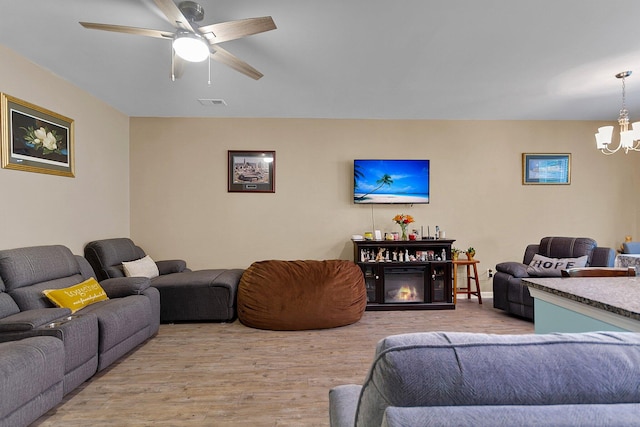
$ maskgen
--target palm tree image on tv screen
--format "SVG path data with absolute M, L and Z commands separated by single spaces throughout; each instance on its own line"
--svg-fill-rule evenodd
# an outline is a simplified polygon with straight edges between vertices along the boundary
M 429 160 L 367 160 L 355 159 L 354 164 L 354 203 L 375 204 L 420 204 L 429 203 L 429 177 L 430 173 Z

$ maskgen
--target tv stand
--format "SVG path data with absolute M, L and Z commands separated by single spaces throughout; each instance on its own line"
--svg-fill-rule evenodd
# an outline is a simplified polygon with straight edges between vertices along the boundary
M 367 294 L 367 310 L 414 310 L 437 309 L 455 309 L 453 300 L 451 246 L 455 239 L 423 239 L 419 240 L 354 240 L 354 260 L 363 272 Z

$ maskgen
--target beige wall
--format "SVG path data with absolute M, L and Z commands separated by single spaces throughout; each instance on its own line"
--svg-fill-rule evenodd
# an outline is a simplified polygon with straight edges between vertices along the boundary
M 398 212 L 411 213 L 419 225 L 441 226 L 460 249 L 473 245 L 479 258 L 483 291 L 492 289 L 485 270 L 505 260 L 520 260 L 526 245 L 548 235 L 587 236 L 595 238 L 600 245 L 618 247 L 626 234 L 638 237 L 638 154 L 603 156 L 594 149 L 593 132 L 599 123 L 547 121 L 529 122 L 242 119 L 131 118 L 131 236 L 155 258 L 185 258 L 193 268 L 246 267 L 254 260 L 352 258 L 351 235 L 373 229 L 372 220 L 382 232 L 400 230 L 390 219 Z M 431 160 L 431 204 L 411 206 L 365 206 L 352 204 L 352 162 L 354 158 L 426 158 Z M 227 193 L 227 150 L 276 150 L 276 194 Z M 522 186 L 521 181 L 521 156 L 523 152 L 572 152 L 572 181 L 570 186 Z
M 75 121 L 75 135 L 76 177 L 73 178 L 5 169 L 0 169 L 0 187 L 2 191 L 2 199 L 0 203 L 0 249 L 47 244 L 64 244 L 77 254 L 82 254 L 84 244 L 88 241 L 106 236 L 129 235 L 129 118 L 113 109 L 80 89 L 26 60 L 5 47 L 0 45 L 0 91 L 71 118 Z
M 413 214 L 419 225 L 441 226 L 461 249 L 472 245 L 478 250 L 484 290 L 491 290 L 485 271 L 500 261 L 521 259 L 525 245 L 547 235 L 593 236 L 601 245 L 617 247 L 627 233 L 640 239 L 638 214 L 640 202 L 636 189 L 640 181 L 639 154 L 604 156 L 593 149 L 593 132 L 599 122 L 519 122 L 247 119 L 129 118 L 0 45 L 0 91 L 75 119 L 76 179 L 1 169 L 0 248 L 61 243 L 79 254 L 88 240 L 129 235 L 157 259 L 178 257 L 186 259 L 193 268 L 222 267 L 245 267 L 257 259 L 299 259 L 352 258 L 351 235 L 376 228 L 386 231 L 398 230 L 390 218 L 401 211 Z M 409 158 L 428 158 L 432 161 L 431 204 L 417 206 L 357 206 L 352 203 L 352 162 L 354 158 Z M 227 193 L 227 154 L 228 150 L 276 150 L 276 194 Z M 521 181 L 521 152 L 572 152 L 573 160 L 571 186 L 522 186 Z

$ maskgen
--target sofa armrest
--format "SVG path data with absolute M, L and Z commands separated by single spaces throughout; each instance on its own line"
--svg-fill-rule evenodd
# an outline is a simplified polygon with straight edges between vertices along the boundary
M 183 272 L 186 268 L 186 262 L 183 260 L 164 260 L 156 262 L 160 275 Z
M 527 270 L 527 265 L 517 262 L 504 262 L 496 265 L 496 271 L 511 275 L 516 278 L 529 277 Z
M 332 388 L 329 392 L 329 397 L 330 427 L 353 427 L 355 424 L 356 411 L 362 386 L 353 384 L 342 385 Z
M 31 330 L 39 327 L 71 314 L 71 310 L 67 308 L 43 308 L 24 311 L 0 319 L 0 332 L 19 332 Z
M 120 278 L 114 278 L 103 280 L 100 284 L 109 298 L 121 298 L 132 295 L 139 295 L 143 293 L 143 291 L 150 287 L 150 280 L 145 277 L 122 277 Z

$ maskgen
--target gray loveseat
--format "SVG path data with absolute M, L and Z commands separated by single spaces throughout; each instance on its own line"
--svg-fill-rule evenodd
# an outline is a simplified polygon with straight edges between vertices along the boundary
M 70 309 L 55 307 L 43 294 L 43 290 L 69 288 L 95 275 L 85 258 L 74 255 L 66 246 L 54 245 L 0 250 L 0 342 L 15 341 L 30 337 L 47 336 L 61 340 L 64 352 L 62 391 L 67 394 L 96 373 L 104 369 L 141 343 L 156 334 L 159 328 L 160 310 L 160 300 L 158 291 L 150 286 L 149 280 L 144 278 L 126 278 L 106 280 L 100 283 L 109 299 L 91 304 L 72 314 Z M 9 386 L 18 391 L 22 385 L 22 380 L 18 378 Z M 6 366 L 1 368 L 12 370 Z
M 160 276 L 151 279 L 151 285 L 159 290 L 161 301 L 161 322 L 166 323 L 181 321 L 232 321 L 236 316 L 236 305 L 238 284 L 243 273 L 243 269 L 210 269 L 191 271 L 183 260 L 163 260 L 155 262 Z M 84 254 L 96 273 L 99 281 L 111 278 L 125 277 L 122 263 L 139 260 L 146 256 L 145 251 L 128 238 L 113 238 L 89 242 L 85 247 Z
M 528 266 L 537 254 L 548 258 L 565 259 L 570 258 L 575 259 L 587 255 L 587 266 L 596 267 L 613 267 L 615 259 L 615 250 L 607 247 L 598 247 L 596 241 L 590 238 L 558 237 L 545 237 L 537 244 L 531 244 L 526 247 L 522 262 L 504 262 L 496 265 L 496 273 L 493 280 L 493 307 L 504 310 L 508 313 L 530 320 L 534 319 L 534 313 L 533 309 L 534 301 L 530 294 L 527 286 L 521 283 L 521 278 L 530 277 Z M 555 269 L 556 276 L 560 277 L 561 266 Z M 538 277 L 550 277 L 538 274 Z M 571 268 L 565 265 L 561 268 Z
M 463 426 L 559 426 L 563 425 L 616 426 L 638 425 L 640 408 L 640 333 L 603 333 L 528 335 L 496 335 L 434 332 L 389 336 L 378 343 L 372 365 L 363 385 L 344 385 L 333 388 L 329 394 L 331 427 L 409 426 L 413 427 L 450 425 Z

